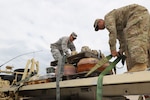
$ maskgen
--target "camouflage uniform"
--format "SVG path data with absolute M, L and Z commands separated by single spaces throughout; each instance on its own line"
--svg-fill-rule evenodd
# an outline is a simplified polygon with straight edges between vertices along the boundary
M 150 22 L 149 24 L 150 19 L 148 10 L 144 7 L 136 4 L 132 4 L 118 9 L 115 9 L 108 13 L 105 17 L 105 23 L 106 27 L 110 33 L 109 36 L 109 40 L 110 50 L 116 50 L 116 39 L 120 40 L 119 41 L 120 46 L 119 49 L 124 52 L 127 57 L 127 64 L 128 70 L 137 63 L 148 63 L 148 47 L 149 43 L 148 36 L 149 28 Z
M 60 56 L 64 55 L 65 53 L 68 57 L 70 54 L 68 50 L 69 49 L 72 51 L 76 51 L 76 49 L 74 43 L 69 40 L 69 37 L 63 37 L 61 38 L 56 42 L 50 45 L 51 51 L 52 54 L 55 60 L 58 60 Z

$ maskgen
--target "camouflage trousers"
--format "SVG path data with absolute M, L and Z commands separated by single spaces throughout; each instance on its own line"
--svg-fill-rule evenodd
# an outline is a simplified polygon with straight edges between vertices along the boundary
M 127 28 L 124 29 L 125 41 L 125 53 L 127 57 L 126 61 L 127 63 L 127 68 L 128 70 L 136 64 L 139 63 L 145 63 L 149 66 L 148 64 L 149 60 L 148 50 L 149 48 L 149 30 L 150 22 L 149 24 L 150 18 L 149 20 L 149 15 L 150 14 L 146 13 L 140 16 L 134 17 L 134 19 L 131 19 L 131 23 L 132 22 L 133 22 L 132 20 L 138 20 L 137 23 L 134 24 L 130 23 L 130 21 L 127 23 Z M 129 28 L 128 26 L 129 23 Z
M 63 55 L 63 52 L 58 49 L 52 48 L 51 47 L 51 52 L 54 59 L 57 60 Z

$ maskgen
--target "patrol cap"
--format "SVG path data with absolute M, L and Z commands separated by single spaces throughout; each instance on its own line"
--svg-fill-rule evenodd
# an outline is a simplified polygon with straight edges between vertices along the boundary
M 71 34 L 74 39 L 78 38 L 77 37 L 77 34 L 74 32 L 71 33 Z
M 96 19 L 94 23 L 94 25 L 95 31 L 98 31 L 98 23 L 100 19 Z

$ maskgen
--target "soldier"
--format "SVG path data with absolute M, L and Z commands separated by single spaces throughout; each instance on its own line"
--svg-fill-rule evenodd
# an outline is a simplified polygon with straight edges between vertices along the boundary
M 129 72 L 141 71 L 145 70 L 148 66 L 148 44 L 149 46 L 148 39 L 148 34 L 149 28 L 150 22 L 149 24 L 150 19 L 148 10 L 144 7 L 140 5 L 134 4 L 132 4 L 127 6 L 112 10 L 112 11 L 105 15 L 105 19 L 96 19 L 94 23 L 94 25 L 95 31 L 102 30 L 106 27 L 109 32 L 109 40 L 110 50 L 113 57 L 118 56 L 120 52 L 120 54 L 126 53 L 125 54 L 127 57 L 126 61 L 127 65 L 127 70 L 128 68 Z M 119 45 L 120 43 L 119 50 L 118 52 L 116 48 L 116 44 L 117 38 L 119 41 Z
M 55 60 L 58 60 L 60 56 L 65 55 L 68 57 L 69 55 L 70 57 L 70 54 L 68 50 L 69 48 L 72 52 L 77 50 L 76 49 L 76 48 L 73 42 L 77 37 L 77 34 L 73 32 L 72 32 L 69 37 L 65 36 L 61 38 L 56 42 L 51 44 L 50 46 L 52 55 Z

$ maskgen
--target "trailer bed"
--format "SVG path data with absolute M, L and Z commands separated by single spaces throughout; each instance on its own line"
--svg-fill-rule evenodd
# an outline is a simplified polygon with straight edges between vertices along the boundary
M 150 88 L 149 90 L 150 84 L 150 71 L 142 71 L 140 72 L 128 73 L 116 75 L 108 75 L 104 76 L 103 81 L 103 95 L 104 97 L 117 96 L 115 97 L 126 95 L 142 95 L 146 94 L 146 95 L 150 94 Z M 67 97 L 76 96 L 74 95 L 83 96 L 79 98 L 90 100 L 95 100 L 96 91 L 97 85 L 98 76 L 95 77 L 83 78 L 68 80 L 60 81 L 61 95 L 65 98 L 62 100 L 65 100 Z M 56 92 L 56 82 L 46 82 L 48 83 L 34 84 L 23 86 L 20 88 L 19 89 L 19 94 L 22 96 L 36 97 L 40 97 L 42 96 L 46 98 L 51 98 L 51 100 L 55 100 Z M 1 91 L 5 92 L 9 91 L 13 91 L 16 87 L 4 87 L 6 88 L 1 88 Z M 87 99 L 86 97 L 87 95 Z M 91 98 L 88 98 L 89 97 Z

